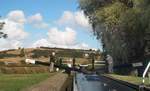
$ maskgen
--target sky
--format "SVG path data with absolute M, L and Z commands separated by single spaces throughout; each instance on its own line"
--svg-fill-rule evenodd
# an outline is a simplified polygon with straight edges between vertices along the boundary
M 93 36 L 91 25 L 89 24 L 88 19 L 84 14 L 79 8 L 78 1 L 76 0 L 1 0 L 0 7 L 0 13 L 1 17 L 0 21 L 4 21 L 6 23 L 2 31 L 7 34 L 8 34 L 8 38 L 6 39 L 1 38 L 0 41 L 0 50 L 13 49 L 20 47 L 25 47 L 27 48 L 44 46 L 47 47 L 71 48 L 82 49 L 87 49 L 96 48 L 96 49 L 100 48 L 100 43 L 97 41 L 95 36 Z

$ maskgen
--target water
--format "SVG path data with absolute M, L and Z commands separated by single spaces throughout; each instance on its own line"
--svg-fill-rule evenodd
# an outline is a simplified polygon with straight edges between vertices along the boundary
M 77 73 L 74 81 L 74 91 L 137 91 L 133 89 L 123 85 L 117 83 L 109 80 L 103 79 L 96 75 L 86 75 L 81 73 Z

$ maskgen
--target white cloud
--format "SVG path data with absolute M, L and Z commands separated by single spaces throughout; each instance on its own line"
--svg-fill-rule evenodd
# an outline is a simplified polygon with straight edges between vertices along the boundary
M 5 23 L 5 24 L 2 31 L 8 35 L 8 38 L 6 39 L 0 39 L 1 44 L 0 45 L 0 50 L 6 49 L 10 49 L 17 48 L 20 46 L 22 46 L 22 40 L 26 38 L 28 34 L 29 33 L 25 32 L 24 27 L 24 25 L 26 21 L 25 16 L 23 12 L 24 11 L 18 10 L 14 10 L 16 11 L 12 11 L 8 13 L 7 17 L 3 18 L 5 19 L 0 20 L 0 21 L 4 21 Z
M 39 39 L 41 40 L 37 40 L 34 44 L 33 42 L 32 47 L 38 47 L 43 46 L 47 47 L 50 46 L 49 42 L 45 39 Z
M 63 30 L 65 31 L 60 30 L 57 28 L 51 28 L 48 32 L 48 38 L 46 39 L 42 39 L 38 40 L 34 43 L 33 43 L 32 47 L 41 47 L 39 46 L 52 47 L 64 48 L 68 48 L 83 49 L 89 49 L 89 46 L 87 44 L 83 43 L 77 43 L 76 40 L 76 32 L 72 29 L 68 27 Z
M 78 49 L 90 49 L 89 45 L 85 43 L 80 43 L 75 45 L 74 44 L 73 48 Z
M 0 46 L 0 50 L 13 49 L 17 49 L 17 48 L 22 46 L 22 43 L 20 41 L 14 40 L 4 39 L 0 39 L 0 43 L 1 41 Z
M 86 18 L 83 12 L 84 11 L 79 11 L 74 13 L 76 14 L 73 16 L 75 16 L 75 20 L 77 24 L 85 28 L 90 28 L 91 26 L 89 23 L 89 21 L 87 17 Z
M 74 16 L 72 12 L 68 11 L 64 11 L 64 12 L 60 19 L 58 20 L 57 21 L 58 24 L 61 25 L 69 25 L 69 23 L 72 27 L 73 26 L 75 25 Z
M 20 24 L 24 24 L 26 20 L 25 17 L 24 12 L 20 10 L 15 10 L 10 12 L 9 12 L 7 16 L 8 20 L 13 21 Z
M 44 47 L 51 47 L 64 48 L 77 49 L 90 49 L 90 48 L 87 44 L 83 43 L 76 44 L 72 45 L 66 45 L 54 44 L 48 41 L 48 39 L 40 39 L 38 40 L 30 46 L 33 47 L 34 47 L 34 48 L 43 46 Z
M 43 18 L 40 13 L 38 13 L 29 17 L 29 22 L 42 22 L 43 20 Z
M 51 28 L 48 33 L 48 39 L 50 43 L 58 45 L 71 45 L 75 44 L 76 34 L 76 32 L 72 29 L 67 27 L 66 29 L 65 27 L 65 31 L 58 30 L 57 28 Z
M 9 44 L 11 44 L 13 48 L 17 48 L 22 46 L 22 42 L 15 40 L 11 40 L 11 43 Z
M 23 39 L 27 37 L 28 33 L 24 31 L 24 25 L 16 23 L 16 22 L 8 20 L 9 19 L 6 19 L 4 20 L 6 24 L 4 25 L 3 32 L 6 32 L 4 33 L 8 34 L 8 39 L 10 39 L 15 40 L 13 39 L 18 40 L 19 40 Z
M 47 34 L 48 36 L 48 38 L 42 39 L 37 40 L 37 41 L 32 44 L 32 47 L 38 47 L 42 46 L 53 47 L 70 48 L 88 49 L 89 49 L 89 46 L 85 43 L 77 43 L 76 35 L 76 31 L 72 29 L 73 28 L 76 29 L 77 27 L 80 28 L 90 31 L 91 31 L 91 27 L 88 21 L 88 18 L 84 16 L 83 12 L 81 11 L 74 12 L 68 11 L 64 11 L 64 12 L 60 19 L 58 21 L 57 19 L 57 24 L 62 25 L 64 26 L 62 27 L 66 27 L 64 30 L 60 30 L 56 27 L 50 28 Z M 41 27 L 42 23 L 44 23 L 43 20 L 42 14 L 38 13 L 34 15 L 29 17 L 28 20 L 29 23 L 34 25 L 36 27 Z M 70 26 L 68 27 L 65 26 Z M 71 28 L 69 27 L 73 27 Z
M 9 12 L 6 18 L 1 21 L 4 21 L 5 23 L 3 30 L 3 33 L 4 31 L 7 35 L 8 33 L 8 39 L 15 40 L 20 40 L 25 38 L 25 37 L 29 34 L 25 32 L 24 29 L 24 25 L 26 21 L 25 16 L 23 11 L 19 10 L 15 10 L 10 12 Z
M 34 27 L 39 28 L 45 28 L 43 29 L 48 28 L 48 24 L 43 21 L 43 18 L 41 14 L 39 13 L 36 14 L 29 17 L 28 18 L 28 22 L 34 26 Z
M 49 37 L 40 39 L 33 43 L 30 47 L 34 47 L 45 46 L 52 47 L 69 48 L 76 48 L 83 49 L 87 49 L 90 47 L 85 43 L 78 43 L 76 37 L 76 31 L 71 28 L 72 26 L 75 30 L 77 26 L 78 27 L 83 28 L 88 30 L 90 26 L 89 22 L 88 24 L 88 19 L 84 16 L 83 12 L 80 11 L 76 12 L 65 11 L 61 18 L 57 21 L 60 24 L 65 25 L 65 26 L 66 28 L 64 30 L 60 30 L 56 27 L 52 28 L 50 28 L 47 34 L 47 36 Z M 7 34 L 8 34 L 8 38 L 6 39 L 0 39 L 0 50 L 17 48 L 24 45 L 26 43 L 23 43 L 24 39 L 27 38 L 28 34 L 25 30 L 25 28 L 24 30 L 25 24 L 30 24 L 37 28 L 47 29 L 49 28 L 47 23 L 44 22 L 43 19 L 42 15 L 39 13 L 30 16 L 26 19 L 23 11 L 19 10 L 15 10 L 8 13 L 8 15 L 1 21 L 5 21 L 6 25 L 5 23 L 3 30 L 2 31 Z M 66 27 L 68 25 L 69 27 Z M 28 45 L 27 43 L 26 45 Z
M 62 14 L 61 18 L 56 21 L 59 25 L 63 25 L 75 28 L 81 28 L 85 30 L 91 31 L 92 29 L 91 25 L 89 23 L 88 18 L 84 15 L 83 11 L 72 12 L 70 11 L 64 11 L 63 16 Z

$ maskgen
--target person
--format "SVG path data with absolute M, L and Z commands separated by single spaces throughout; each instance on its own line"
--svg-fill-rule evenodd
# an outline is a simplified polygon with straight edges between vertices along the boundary
M 109 73 L 113 73 L 113 58 L 109 55 L 108 54 L 106 59 L 108 63 L 108 71 Z
M 54 67 L 55 59 L 55 53 L 53 51 L 52 54 L 50 56 L 50 61 L 49 59 L 50 62 L 49 71 L 52 72 L 54 71 Z

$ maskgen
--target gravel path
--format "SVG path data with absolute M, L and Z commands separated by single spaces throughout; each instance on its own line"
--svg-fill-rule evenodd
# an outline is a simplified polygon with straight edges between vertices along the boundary
M 57 74 L 40 83 L 33 86 L 22 91 L 60 91 L 61 89 L 61 88 L 66 80 L 68 76 L 66 75 L 68 74 L 58 73 Z

